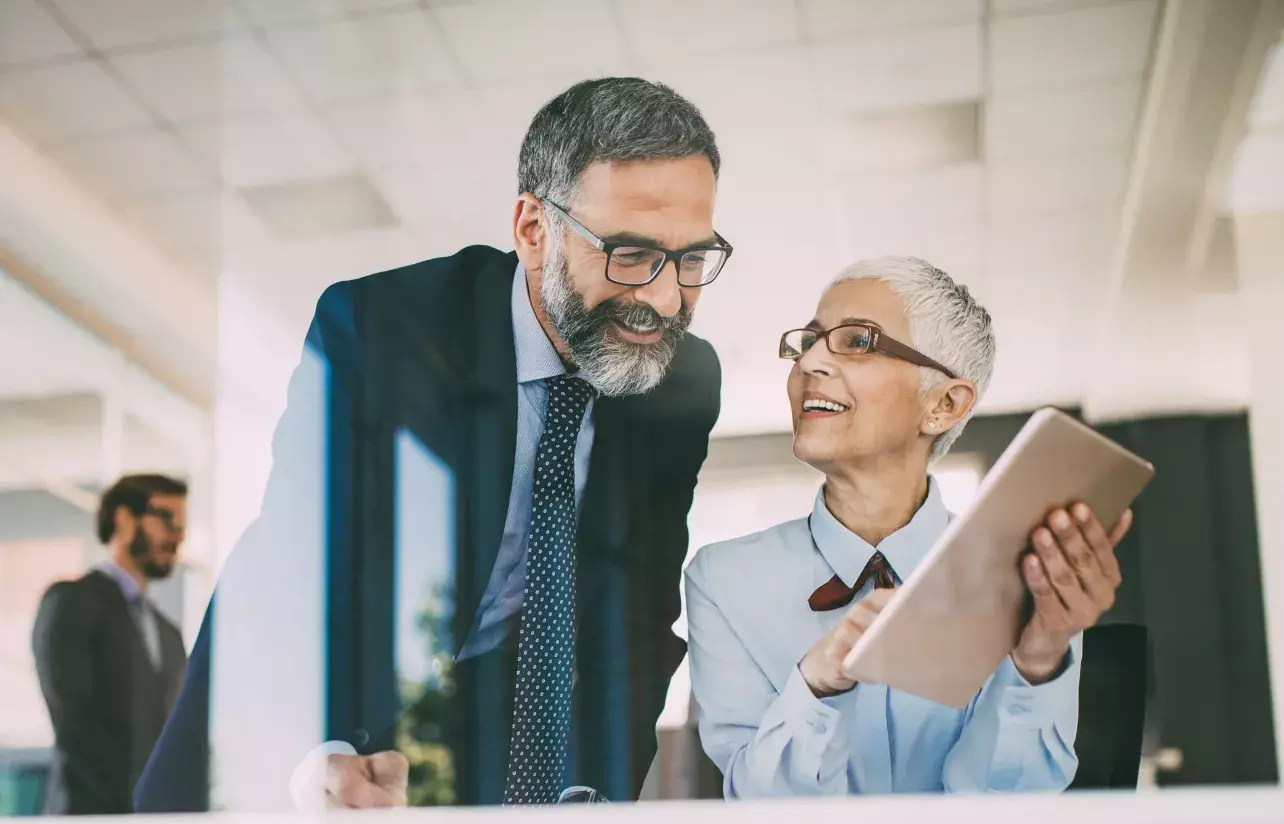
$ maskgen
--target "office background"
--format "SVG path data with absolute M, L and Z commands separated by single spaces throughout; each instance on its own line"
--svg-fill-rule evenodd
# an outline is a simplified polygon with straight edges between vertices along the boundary
M 968 285 L 996 317 L 1000 362 L 982 413 L 939 472 L 953 507 L 962 507 L 1027 412 L 1046 403 L 1066 408 L 1157 462 L 1161 477 L 1139 505 L 1138 529 L 1121 552 L 1129 578 L 1113 620 L 1147 626 L 1152 654 L 1143 781 L 1157 785 L 1277 781 L 1284 716 L 1284 512 L 1269 504 L 1284 497 L 1284 390 L 1279 379 L 1284 326 L 1284 57 L 1281 3 L 1250 0 L 543 0 L 1 0 L 0 5 L 0 809 L 30 811 L 53 742 L 29 654 L 29 628 L 41 590 L 97 561 L 90 520 L 97 490 L 125 470 L 161 470 L 190 480 L 192 509 L 183 573 L 155 593 L 191 642 L 225 555 L 255 513 L 270 466 L 270 439 L 316 298 L 325 285 L 482 242 L 507 248 L 518 144 L 530 116 L 550 96 L 585 76 L 632 73 L 669 83 L 705 110 L 724 155 L 717 228 L 737 246 L 731 267 L 701 303 L 694 329 L 715 344 L 723 363 L 723 411 L 691 515 L 692 549 L 805 513 L 818 480 L 789 457 L 783 366 L 774 356 L 775 332 L 808 319 L 821 288 L 844 263 L 885 253 L 922 255 Z M 432 627 L 448 606 L 450 479 L 416 439 L 411 409 L 390 460 L 361 497 L 343 484 L 353 466 L 324 445 L 327 420 L 314 421 L 312 465 L 296 532 L 263 584 L 291 583 L 271 617 L 299 637 L 298 703 L 273 721 L 300 738 L 363 727 L 369 696 L 396 690 L 410 707 L 441 686 L 442 654 Z M 257 708 L 234 679 L 216 689 L 214 797 L 227 810 L 254 806 Z M 717 792 L 692 733 L 695 714 L 681 668 L 663 717 L 656 794 L 690 798 Z M 378 602 L 398 632 L 389 649 L 328 628 Z M 342 553 L 332 535 L 376 509 L 385 521 L 360 558 Z M 304 352 L 303 380 L 317 393 L 342 393 L 329 365 Z M 344 688 L 322 694 L 322 673 L 360 658 Z M 423 776 L 446 753 L 416 749 Z

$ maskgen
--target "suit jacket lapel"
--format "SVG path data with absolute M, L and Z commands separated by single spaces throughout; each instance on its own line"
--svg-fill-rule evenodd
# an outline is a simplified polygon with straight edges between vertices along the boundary
M 463 543 L 470 558 L 461 560 L 465 590 L 457 597 L 456 628 L 457 648 L 462 644 L 472 624 L 496 558 L 505 523 L 512 482 L 517 420 L 517 378 L 510 295 L 517 264 L 516 255 L 506 255 L 503 259 L 477 273 L 472 298 L 472 390 L 464 397 L 463 424 L 470 437 L 473 460 L 469 462 L 467 527 L 469 532 Z

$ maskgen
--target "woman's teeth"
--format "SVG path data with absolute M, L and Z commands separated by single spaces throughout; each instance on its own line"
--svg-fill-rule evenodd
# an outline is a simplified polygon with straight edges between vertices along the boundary
M 831 401 L 813 399 L 804 401 L 803 406 L 803 411 L 816 411 L 839 412 L 847 411 L 850 407 Z

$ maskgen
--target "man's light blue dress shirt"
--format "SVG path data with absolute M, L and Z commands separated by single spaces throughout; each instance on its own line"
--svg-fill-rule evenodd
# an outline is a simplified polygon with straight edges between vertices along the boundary
M 1052 681 L 1032 687 L 1007 658 L 965 709 L 959 710 L 876 684 L 862 684 L 840 696 L 817 700 L 797 669 L 807 651 L 849 608 L 820 613 L 810 611 L 807 597 L 835 574 L 851 587 L 876 549 L 842 526 L 826 508 L 822 487 L 810 518 L 784 523 L 763 532 L 701 549 L 685 573 L 692 681 L 704 749 L 724 773 L 724 792 L 727 798 L 903 792 L 978 791 L 1060 791 L 1074 776 L 1081 638 L 1074 638 L 1066 668 Z M 926 500 L 911 522 L 878 545 L 899 580 L 908 577 L 952 519 L 933 479 Z M 857 593 L 857 601 L 872 591 L 872 582 Z
M 511 489 L 504 530 L 493 570 L 480 603 L 474 626 L 458 658 L 463 659 L 491 651 L 504 643 L 511 629 L 511 618 L 521 610 L 526 575 L 536 453 L 543 430 L 547 401 L 546 379 L 567 373 L 565 367 L 538 320 L 529 298 L 524 270 L 519 266 L 514 277 L 511 301 L 518 387 L 516 445 Z M 593 419 L 594 402 L 590 401 L 578 437 L 574 458 L 577 511 L 583 496 L 595 430 Z

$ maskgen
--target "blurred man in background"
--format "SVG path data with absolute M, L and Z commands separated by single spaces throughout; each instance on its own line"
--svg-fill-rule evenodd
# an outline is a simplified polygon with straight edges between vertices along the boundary
M 108 561 L 78 580 L 55 583 L 43 596 L 33 631 L 33 649 L 40 685 L 51 716 L 57 753 L 47 806 L 51 814 L 120 814 L 132 811 L 131 793 L 180 689 L 187 658 L 180 631 L 147 599 L 148 584 L 172 574 L 185 531 L 187 487 L 184 482 L 160 475 L 135 475 L 122 478 L 102 494 L 96 525 L 98 539 L 107 547 Z
M 732 250 L 713 228 L 719 158 L 713 133 L 695 106 L 665 86 L 634 78 L 606 78 L 580 83 L 548 102 L 534 117 L 520 149 L 516 201 L 511 206 L 514 253 L 475 245 L 450 256 L 331 286 L 320 299 L 308 339 L 362 408 L 359 418 L 330 423 L 346 443 L 392 449 L 391 434 L 413 417 L 416 435 L 449 470 L 457 494 L 453 586 L 452 686 L 434 743 L 449 748 L 448 792 L 438 803 L 553 803 L 580 782 L 635 799 L 656 749 L 655 725 L 684 646 L 671 629 L 679 614 L 679 581 L 688 543 L 686 519 L 719 406 L 720 366 L 710 345 L 686 333 L 699 295 L 720 273 Z M 273 805 L 355 807 L 406 805 L 408 760 L 396 748 L 397 697 L 388 690 L 365 702 L 355 723 L 301 748 L 270 727 L 255 730 L 270 754 L 255 775 Z M 249 595 L 269 558 L 299 533 L 299 434 L 325 412 L 296 380 L 274 442 L 275 461 L 261 513 L 227 562 L 215 598 L 222 615 L 265 616 L 292 593 L 287 584 Z M 187 685 L 136 794 L 140 811 L 200 810 L 207 807 L 211 622 L 208 617 L 196 644 Z M 218 634 L 216 661 L 233 661 L 219 676 L 238 680 L 262 707 L 287 706 L 299 700 L 289 663 L 298 644 L 268 622 Z M 365 634 L 368 648 L 389 643 L 390 626 L 365 613 L 335 631 Z M 351 550 L 369 560 L 387 552 L 391 531 L 370 534 Z M 348 682 L 330 681 L 327 695 L 343 694 Z M 362 476 L 343 480 L 374 496 Z

